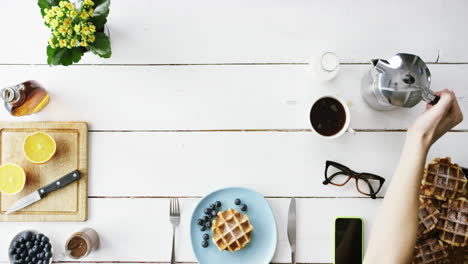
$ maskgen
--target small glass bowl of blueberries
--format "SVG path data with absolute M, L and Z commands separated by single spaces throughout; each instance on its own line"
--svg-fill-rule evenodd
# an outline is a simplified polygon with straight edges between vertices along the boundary
M 28 230 L 20 233 L 15 236 L 10 244 L 9 251 L 10 264 L 48 264 L 52 263 L 53 252 L 52 245 L 48 237 L 43 234 L 38 233 L 34 231 Z
M 204 212 L 204 216 L 203 217 L 198 219 L 197 223 L 200 227 L 200 232 L 204 232 L 212 227 L 212 222 L 216 217 L 218 213 L 219 210 L 221 210 L 222 203 L 220 201 L 216 201 L 215 203 L 209 205 L 209 207 L 205 208 L 203 212 Z M 240 199 L 235 199 L 234 202 L 235 205 L 239 206 L 239 208 L 242 212 L 246 212 L 248 209 L 247 205 L 243 203 Z M 208 241 L 210 237 L 208 233 L 203 235 L 203 240 L 201 244 L 203 248 L 207 248 L 209 246 L 209 242 Z

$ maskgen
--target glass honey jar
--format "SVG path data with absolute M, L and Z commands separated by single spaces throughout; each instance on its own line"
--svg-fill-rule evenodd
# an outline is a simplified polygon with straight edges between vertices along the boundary
M 0 96 L 4 101 L 6 109 L 14 116 L 20 116 L 29 115 L 40 111 L 46 106 L 49 101 L 49 95 L 45 88 L 38 83 L 39 82 L 33 80 L 29 80 L 17 85 L 12 86 L 4 88 L 0 90 Z

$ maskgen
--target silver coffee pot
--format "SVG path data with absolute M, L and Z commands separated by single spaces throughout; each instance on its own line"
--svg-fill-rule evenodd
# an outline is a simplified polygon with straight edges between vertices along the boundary
M 411 108 L 423 100 L 431 104 L 436 104 L 440 98 L 430 89 L 431 75 L 430 71 L 424 62 L 420 57 L 411 54 L 399 53 L 387 60 L 379 59 L 375 59 L 371 61 L 372 67 L 368 73 L 362 78 L 361 94 L 365 101 L 373 108 L 377 110 L 390 110 L 399 107 Z

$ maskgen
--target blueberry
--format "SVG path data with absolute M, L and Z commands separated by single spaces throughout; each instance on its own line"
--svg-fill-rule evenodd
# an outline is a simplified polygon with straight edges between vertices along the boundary
M 43 260 L 39 260 L 38 259 L 37 264 L 43 264 Z
M 23 260 L 27 255 L 27 252 L 22 252 L 20 255 L 20 256 Z
M 15 241 L 13 244 L 14 249 L 15 248 L 18 248 L 20 245 L 19 241 Z
M 24 243 L 21 243 L 19 247 L 19 248 L 24 249 L 26 247 Z
M 201 244 L 203 248 L 207 248 L 209 245 L 208 241 L 203 241 Z
M 44 258 L 46 259 L 50 259 L 52 256 L 53 255 L 49 252 L 45 252 L 44 254 Z
M 37 263 L 38 260 L 37 257 L 32 257 L 31 260 L 33 263 Z
M 48 243 L 47 243 L 44 248 L 44 251 L 49 252 L 51 252 L 51 245 Z
M 49 242 L 49 238 L 45 236 L 44 235 L 41 239 L 41 241 L 45 243 Z
M 16 254 L 14 255 L 13 256 L 14 261 L 15 260 L 19 260 L 21 258 L 20 254 Z
M 20 243 L 24 243 L 25 241 L 24 237 L 22 237 L 18 240 Z
M 212 219 L 212 215 L 210 214 L 206 216 L 208 217 L 208 219 Z M 210 220 L 208 220 L 208 221 L 209 221 Z
M 35 263 L 29 262 L 26 263 L 29 264 L 33 264 Z
M 36 252 L 35 253 L 33 249 L 31 249 L 28 251 L 28 255 L 31 256 L 35 256 Z
M 30 256 L 26 256 L 24 259 L 25 262 L 30 262 L 31 261 L 31 257 Z
M 33 238 L 34 234 L 32 232 L 28 231 L 29 232 L 25 232 L 23 235 L 24 239 L 27 241 L 31 241 Z
M 241 200 L 239 199 L 235 199 L 234 203 L 236 204 L 234 205 L 240 205 L 241 204 Z
M 208 234 L 204 234 L 203 237 L 204 242 L 205 241 L 209 240 L 209 235 Z
M 240 210 L 245 212 L 245 210 L 246 212 L 248 208 L 246 204 L 242 204 L 240 207 Z
M 211 213 L 211 209 L 210 208 L 206 208 L 204 211 L 204 212 L 206 215 L 210 215 Z
M 32 249 L 30 249 L 34 252 L 38 252 L 39 250 L 39 245 L 34 245 Z
M 206 222 L 205 224 L 206 228 L 210 228 L 212 224 L 210 223 L 212 222 Z
M 206 226 L 204 225 L 205 226 L 201 226 L 200 229 L 202 232 L 205 231 L 206 231 Z
M 204 223 L 205 222 L 209 221 L 210 218 L 208 216 L 204 216 L 203 219 Z
M 214 210 L 216 206 L 215 205 L 215 204 L 210 204 L 209 207 L 209 209 L 213 210 L 213 208 Z
M 32 248 L 34 244 L 30 241 L 26 242 L 26 248 L 30 249 L 31 248 Z
M 21 259 L 17 260 L 15 260 L 14 263 L 17 264 L 24 264 L 24 261 Z
M 212 217 L 216 217 L 217 215 L 217 211 L 215 210 L 214 209 L 211 213 Z
M 216 201 L 215 204 L 215 206 L 218 208 L 222 206 L 220 205 L 222 205 L 220 201 Z
M 22 253 L 24 249 L 20 248 L 17 248 L 16 250 L 16 254 L 21 254 Z
M 40 244 L 39 240 L 34 240 L 34 245 L 39 245 Z
M 41 252 L 37 254 L 37 258 L 39 259 L 43 259 L 44 255 L 42 252 Z
M 17 248 L 13 247 L 9 249 L 9 255 L 11 256 L 15 254 L 16 253 L 16 249 Z
M 204 222 L 202 219 L 198 219 L 197 222 L 197 224 L 201 226 L 202 224 L 203 226 Z

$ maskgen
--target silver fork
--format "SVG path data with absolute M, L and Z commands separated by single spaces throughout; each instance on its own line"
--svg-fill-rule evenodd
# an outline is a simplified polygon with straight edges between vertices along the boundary
M 173 231 L 172 248 L 171 260 L 171 264 L 175 264 L 176 263 L 175 256 L 175 236 L 176 226 L 178 226 L 180 222 L 180 212 L 179 203 L 177 198 L 172 198 L 170 201 L 170 221 L 173 227 Z

